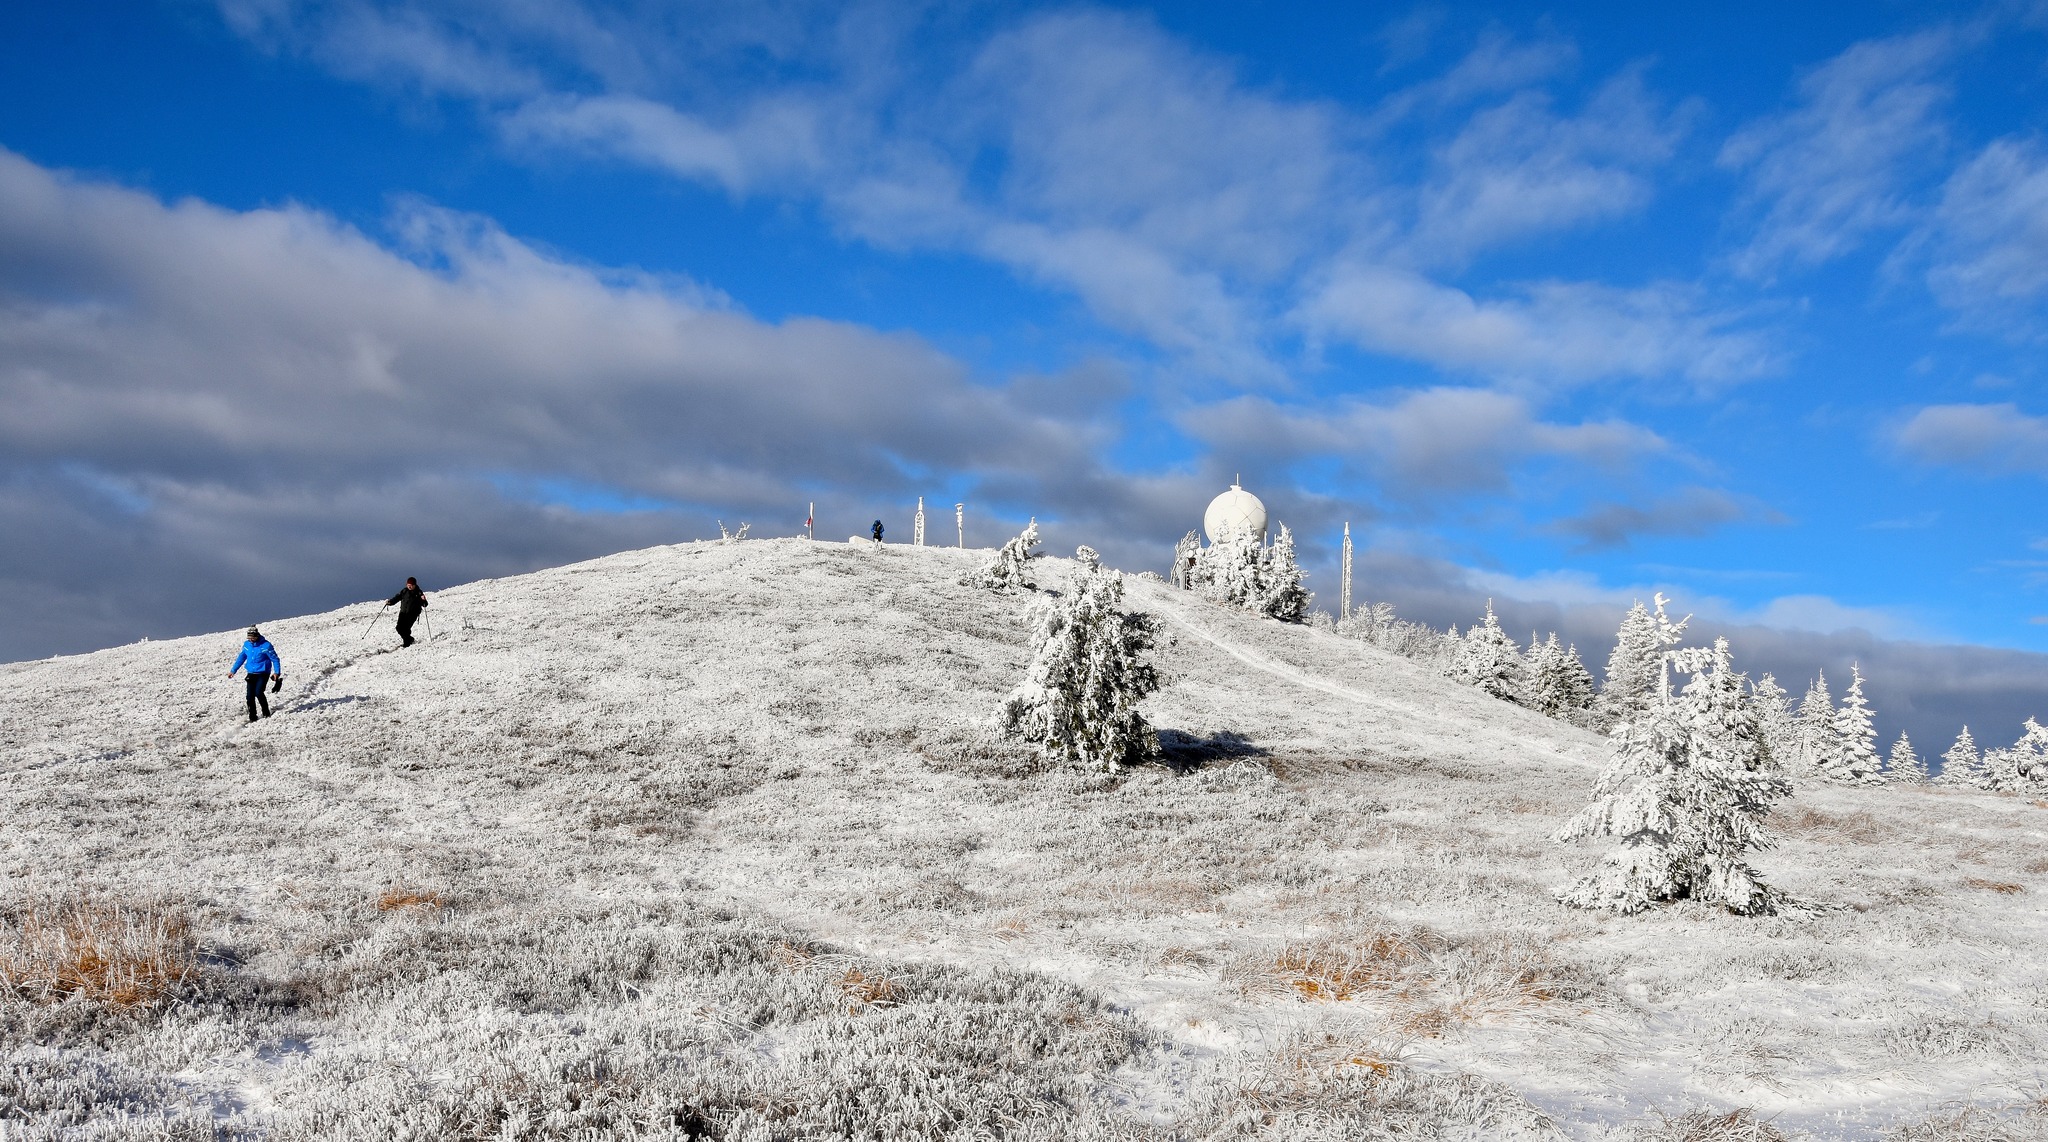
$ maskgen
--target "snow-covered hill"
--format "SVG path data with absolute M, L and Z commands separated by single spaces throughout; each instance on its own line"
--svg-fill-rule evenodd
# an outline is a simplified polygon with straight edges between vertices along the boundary
M 1776 816 L 1786 843 L 1758 864 L 1819 912 L 1755 921 L 1687 905 L 1621 920 L 1565 910 L 1550 893 L 1589 858 L 1546 837 L 1584 798 L 1607 744 L 1331 634 L 1257 620 L 1133 579 L 1129 602 L 1161 617 L 1164 688 L 1146 704 L 1173 761 L 1111 780 L 1033 771 L 1027 755 L 986 742 L 980 725 L 1025 667 L 1028 599 L 957 586 L 980 552 L 778 540 L 664 547 L 432 594 L 433 641 L 400 652 L 374 604 L 262 624 L 286 659 L 289 682 L 276 718 L 243 724 L 231 633 L 0 667 L 0 861 L 10 908 L 76 895 L 190 919 L 200 967 L 176 1000 L 124 1014 L 93 1003 L 0 999 L 0 1137 L 88 1136 L 443 1137 L 1280 1137 L 1737 1137 L 1743 1129 L 1868 1138 L 1918 1122 L 1921 1138 L 2040 1128 L 2012 1106 L 2041 1095 L 2048 1052 L 2047 806 L 2020 798 L 1918 789 L 1804 789 Z M 1067 564 L 1046 560 L 1040 581 L 1056 590 Z M 2009 1108 L 1997 1124 L 1962 1104 Z

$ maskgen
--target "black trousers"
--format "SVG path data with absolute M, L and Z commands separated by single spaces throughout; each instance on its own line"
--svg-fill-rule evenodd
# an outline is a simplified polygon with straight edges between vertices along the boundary
M 402 646 L 411 646 L 415 641 L 412 637 L 411 632 L 419 616 L 419 612 L 408 612 L 402 611 L 397 621 L 396 628 L 402 639 Z
M 267 701 L 266 688 L 271 678 L 270 672 L 251 672 L 246 675 L 246 703 L 250 722 L 258 719 L 258 706 L 261 705 L 262 716 L 269 717 L 271 712 Z

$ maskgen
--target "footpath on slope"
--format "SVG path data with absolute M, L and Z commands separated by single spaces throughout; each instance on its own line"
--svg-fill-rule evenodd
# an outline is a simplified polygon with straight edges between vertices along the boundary
M 1440 709 L 1426 709 L 1381 693 L 1368 693 L 1319 676 L 1228 639 L 1191 617 L 1181 605 L 1167 597 L 1167 592 L 1155 590 L 1148 593 L 1147 603 L 1184 629 L 1241 663 L 1294 685 L 1327 694 L 1365 707 L 1398 712 L 1422 720 L 1441 720 L 1446 712 Z M 1468 731 L 1520 749 L 1544 748 L 1537 743 L 1491 724 L 1477 723 L 1466 726 Z M 1581 760 L 1553 745 L 1545 750 L 1562 758 Z

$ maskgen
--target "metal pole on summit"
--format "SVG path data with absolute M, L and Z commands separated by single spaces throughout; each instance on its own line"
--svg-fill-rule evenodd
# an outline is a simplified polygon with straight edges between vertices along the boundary
M 958 536 L 957 546 L 964 549 L 964 502 L 956 504 L 956 525 Z
M 1352 589 L 1353 545 L 1348 521 L 1344 525 L 1342 552 L 1340 618 L 1348 618 L 1351 609 Z
M 913 546 L 925 546 L 925 514 L 923 497 L 919 496 L 914 521 Z

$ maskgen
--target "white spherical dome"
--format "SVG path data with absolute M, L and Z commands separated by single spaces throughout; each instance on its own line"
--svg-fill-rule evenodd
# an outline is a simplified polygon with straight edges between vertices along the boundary
M 1230 489 L 1217 496 L 1206 509 L 1204 517 L 1204 530 L 1212 544 L 1227 530 L 1240 534 L 1248 533 L 1263 541 L 1268 518 L 1265 506 L 1257 497 L 1233 483 Z

